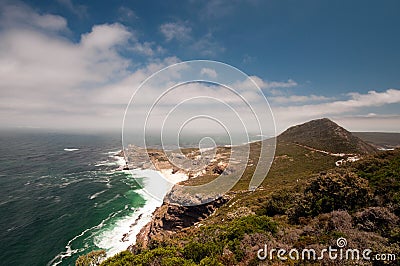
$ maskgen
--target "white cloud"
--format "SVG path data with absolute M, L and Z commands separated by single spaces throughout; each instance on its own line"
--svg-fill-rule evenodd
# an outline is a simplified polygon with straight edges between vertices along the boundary
M 352 131 L 365 131 L 386 132 L 400 132 L 399 128 L 400 122 L 400 115 L 396 114 L 397 115 L 378 115 L 376 114 L 372 116 L 371 115 L 361 116 L 346 116 L 332 117 L 338 124 Z
M 0 95 L 2 99 L 0 106 L 1 114 L 0 123 L 5 126 L 22 126 L 26 125 L 44 127 L 48 126 L 69 127 L 103 127 L 120 125 L 124 108 L 132 92 L 131 86 L 126 94 L 118 91 L 120 80 L 124 81 L 129 79 L 131 73 L 127 68 L 135 63 L 122 56 L 120 51 L 127 51 L 150 55 L 161 51 L 162 47 L 157 47 L 152 51 L 154 44 L 145 42 L 139 42 L 132 31 L 118 23 L 98 25 L 93 26 L 90 32 L 83 34 L 78 42 L 74 42 L 66 38 L 63 33 L 67 28 L 65 18 L 48 14 L 39 14 L 25 5 L 2 5 L 1 10 L 0 21 L 5 22 L 4 26 L 0 33 Z M 144 70 L 134 73 L 138 83 L 158 68 L 174 61 L 169 58 L 162 62 L 149 63 Z M 102 103 L 100 99 L 107 87 L 111 96 L 107 105 Z M 104 125 L 99 121 L 105 121 Z M 119 102 L 114 101 L 115 97 Z
M 298 85 L 294 80 L 290 79 L 286 80 L 288 81 L 279 82 L 281 81 L 275 81 L 267 82 L 269 81 L 264 81 L 264 83 L 262 83 L 260 87 L 263 88 L 267 89 L 276 88 L 287 88 L 294 87 Z
M 86 34 L 82 35 L 81 40 L 81 44 L 86 48 L 92 49 L 96 49 L 104 51 L 108 50 L 117 44 L 121 45 L 126 44 L 129 39 L 132 35 L 124 26 L 118 23 L 112 24 L 95 25 L 91 32 Z
M 64 34 L 68 29 L 66 20 L 62 17 L 49 14 L 40 14 L 24 5 L 2 5 L 0 16 L 1 26 L 0 37 L 0 106 L 1 113 L 0 122 L 3 126 L 25 126 L 69 128 L 76 127 L 119 128 L 125 107 L 136 88 L 150 75 L 164 67 L 180 61 L 175 57 L 160 59 L 152 58 L 140 68 L 133 72 L 128 68 L 136 63 L 123 56 L 121 50 L 152 56 L 162 52 L 163 48 L 152 42 L 139 42 L 133 31 L 118 23 L 95 25 L 76 42 L 67 39 Z M 386 121 L 386 128 L 399 131 L 398 117 L 384 118 L 374 108 L 375 116 L 369 115 L 369 119 L 358 117 L 358 122 L 350 122 L 356 120 L 358 112 L 364 108 L 400 103 L 400 89 L 389 89 L 383 92 L 371 91 L 365 94 L 351 93 L 347 95 L 348 99 L 339 101 L 315 95 L 303 96 L 274 97 L 275 103 L 309 103 L 301 105 L 285 107 L 276 106 L 273 109 L 279 129 L 311 119 L 326 116 L 333 117 L 337 120 L 343 119 L 344 123 L 358 125 L 357 128 L 374 128 L 370 121 L 382 121 L 375 124 L 383 129 Z M 235 95 L 228 95 L 220 88 L 213 88 L 198 84 L 193 84 L 171 96 L 169 102 L 164 102 L 166 107 L 198 95 L 195 91 L 201 91 L 211 97 L 220 98 L 233 105 L 240 102 Z M 297 82 L 291 79 L 284 81 L 268 81 L 252 75 L 253 81 L 268 92 L 281 88 L 289 88 L 297 86 Z M 242 89 L 241 93 L 247 100 L 258 99 L 257 91 L 248 89 L 255 86 L 249 79 L 246 83 L 234 84 L 233 89 Z M 160 88 L 155 87 L 145 92 L 150 100 L 160 94 Z M 200 71 L 205 75 L 217 77 L 217 73 L 206 69 Z M 211 46 L 201 46 L 206 52 Z M 162 80 L 169 86 L 170 79 Z M 164 112 L 168 108 L 161 108 L 159 112 Z M 144 97 L 143 105 L 148 103 Z M 197 103 L 207 105 L 202 101 Z
M 191 34 L 192 29 L 188 26 L 183 23 L 179 22 L 170 22 L 161 25 L 160 28 L 161 33 L 163 34 L 165 38 L 168 42 L 174 39 L 175 39 L 179 41 L 187 41 L 191 39 L 190 33 Z
M 315 104 L 309 104 L 298 106 L 288 106 L 282 107 L 276 106 L 272 108 L 276 119 L 278 129 L 283 130 L 289 126 L 312 119 L 322 117 L 343 116 L 341 117 L 347 116 L 352 113 L 355 114 L 364 108 L 378 107 L 390 104 L 400 104 L 400 90 L 396 89 L 389 89 L 383 92 L 370 91 L 366 94 L 354 93 L 347 94 L 350 98 L 346 100 L 341 100 Z M 369 123 L 369 127 L 372 129 L 375 125 Z M 400 131 L 399 125 L 397 130 Z M 379 131 L 379 128 L 375 129 Z
M 32 28 L 49 31 L 54 31 L 67 30 L 67 21 L 62 17 L 57 15 L 45 14 L 40 14 L 33 11 L 32 9 L 25 5 L 20 3 L 15 4 L 6 4 L 0 5 L 0 17 L 1 27 L 5 29 L 18 28 Z
M 279 93 L 275 91 L 272 89 L 283 88 L 287 88 L 294 87 L 298 85 L 294 80 L 290 79 L 286 81 L 270 81 L 264 80 L 261 78 L 257 76 L 249 76 L 250 79 L 246 79 L 245 81 L 233 84 L 234 87 L 238 89 L 247 90 L 255 89 L 256 88 L 254 84 L 254 83 L 261 89 L 267 90 L 271 93 L 273 94 L 277 94 Z
M 302 95 L 292 95 L 288 96 L 280 96 L 268 97 L 268 99 L 275 103 L 279 104 L 296 103 L 313 102 L 320 101 L 324 101 L 331 100 L 331 98 L 323 96 L 313 95 L 306 96 Z
M 217 77 L 217 73 L 214 69 L 206 68 L 202 68 L 201 71 L 201 75 L 203 75 L 208 76 L 212 78 L 216 78 Z

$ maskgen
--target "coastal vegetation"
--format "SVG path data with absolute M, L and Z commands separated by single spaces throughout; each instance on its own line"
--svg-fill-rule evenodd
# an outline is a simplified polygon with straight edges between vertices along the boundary
M 278 139 L 276 155 L 270 171 L 260 188 L 254 191 L 247 191 L 248 178 L 246 174 L 227 196 L 230 200 L 221 206 L 211 215 L 198 222 L 184 228 L 170 228 L 166 231 L 161 228 L 152 234 L 148 242 L 139 239 L 136 245 L 125 251 L 103 261 L 100 265 L 257 265 L 261 262 L 257 255 L 257 251 L 267 245 L 272 248 L 299 249 L 311 247 L 318 252 L 329 246 L 335 247 L 337 238 L 346 238 L 348 247 L 355 249 L 371 249 L 373 253 L 400 254 L 400 149 L 382 152 L 373 152 L 358 161 L 335 167 L 335 156 L 311 150 L 287 139 Z M 288 260 L 283 263 L 275 257 L 268 263 L 279 265 L 310 265 L 323 263 L 331 265 L 342 265 L 343 261 L 329 261 L 327 257 L 320 261 L 304 261 Z M 364 262 L 373 265 L 380 265 L 378 261 Z

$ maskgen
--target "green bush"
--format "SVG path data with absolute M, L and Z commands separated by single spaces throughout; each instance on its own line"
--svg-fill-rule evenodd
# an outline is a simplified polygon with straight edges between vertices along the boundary
M 201 260 L 199 265 L 202 266 L 223 266 L 225 265 L 220 262 L 219 261 L 219 260 L 215 258 L 205 257 L 205 258 Z
M 272 216 L 277 215 L 282 215 L 287 214 L 287 212 L 293 205 L 296 200 L 296 196 L 297 196 L 293 191 L 285 190 L 280 190 L 280 191 L 273 193 L 269 199 L 267 200 L 266 204 L 257 211 L 257 214 L 262 215 Z
M 368 181 L 351 172 L 342 172 L 335 171 L 325 174 L 321 174 L 313 181 L 305 189 L 303 198 L 296 207 L 290 218 L 296 221 L 301 217 L 314 216 L 324 213 L 328 213 L 335 210 L 345 210 L 352 211 L 365 206 L 372 202 L 372 196 L 368 185 Z
M 372 158 L 362 161 L 355 165 L 356 170 L 360 177 L 367 179 L 373 191 L 374 195 L 377 200 L 376 205 L 380 206 L 384 205 L 393 207 L 395 215 L 400 215 L 400 150 L 398 149 L 394 151 L 382 153 L 375 157 L 378 158 Z
M 159 262 L 161 265 L 161 261 L 165 258 L 168 258 L 179 257 L 179 253 L 177 249 L 173 247 L 159 247 L 154 249 L 148 250 L 146 250 L 139 254 L 134 256 L 133 265 L 153 265 L 154 262 Z
M 166 266 L 178 266 L 176 265 L 183 266 L 193 266 L 197 265 L 192 261 L 189 261 L 181 257 L 166 257 L 168 258 L 163 258 L 161 261 L 161 265 Z
M 214 256 L 222 254 L 222 247 L 213 242 L 202 243 L 196 242 L 189 242 L 183 249 L 183 256 L 187 259 L 192 260 L 197 263 L 201 263 L 199 262 L 206 257 L 210 256 Z
M 259 216 L 255 215 L 251 215 L 249 216 L 245 216 L 233 221 L 231 225 L 226 229 L 225 237 L 229 240 L 233 240 L 237 239 L 241 240 L 245 234 L 250 234 L 258 232 L 270 232 L 274 235 L 277 231 L 277 223 L 271 218 L 267 216 L 263 215 Z

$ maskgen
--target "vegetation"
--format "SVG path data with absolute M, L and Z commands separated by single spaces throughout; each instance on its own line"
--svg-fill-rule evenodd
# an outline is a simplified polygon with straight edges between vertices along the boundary
M 106 252 L 103 250 L 94 250 L 96 251 L 91 251 L 90 253 L 83 255 L 79 256 L 77 260 L 76 261 L 76 266 L 91 266 L 100 265 L 100 264 L 106 257 Z
M 329 245 L 334 246 L 338 237 L 346 237 L 349 248 L 369 248 L 374 251 L 399 254 L 400 228 L 400 150 L 379 153 L 354 163 L 340 167 L 334 167 L 334 157 L 313 152 L 297 145 L 279 142 L 276 157 L 269 174 L 260 189 L 249 193 L 246 189 L 246 175 L 231 194 L 232 199 L 200 224 L 154 239 L 145 249 L 138 246 L 131 251 L 125 251 L 104 261 L 101 265 L 258 265 L 257 250 L 267 244 L 273 247 L 290 247 L 303 248 L 311 246 L 319 251 Z M 301 262 L 291 261 L 287 264 L 298 265 Z M 332 263 L 331 260 L 320 263 Z

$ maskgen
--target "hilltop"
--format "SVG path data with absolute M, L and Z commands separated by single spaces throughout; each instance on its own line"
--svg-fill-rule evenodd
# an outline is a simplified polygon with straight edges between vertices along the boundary
M 332 121 L 326 118 L 314 120 L 298 125 L 291 127 L 278 136 L 279 141 L 295 143 L 316 149 L 334 153 L 357 154 L 368 154 L 376 152 L 376 148 L 361 139 Z

